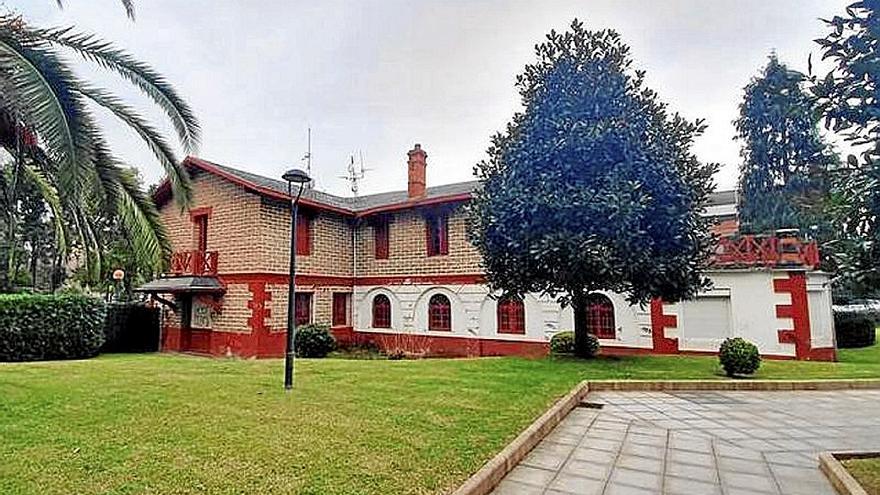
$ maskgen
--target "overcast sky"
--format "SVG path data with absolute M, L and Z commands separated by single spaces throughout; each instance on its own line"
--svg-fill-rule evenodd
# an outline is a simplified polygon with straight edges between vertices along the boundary
M 428 184 L 433 185 L 471 179 L 473 165 L 484 157 L 490 135 L 502 128 L 520 104 L 512 83 L 525 64 L 533 60 L 533 48 L 551 29 L 564 30 L 575 16 L 594 29 L 614 28 L 631 47 L 636 67 L 647 70 L 647 83 L 675 110 L 690 118 L 705 118 L 710 127 L 694 148 L 701 159 L 725 164 L 717 179 L 721 189 L 734 186 L 739 148 L 732 125 L 743 88 L 765 62 L 772 49 L 791 67 L 805 72 L 809 53 L 818 51 L 812 40 L 827 32 L 818 18 L 840 14 L 851 0 L 607 0 L 554 1 L 460 0 L 388 1 L 196 0 L 138 0 L 136 22 L 128 21 L 118 0 L 65 0 L 65 10 L 58 10 L 55 0 L 0 0 L 38 25 L 74 25 L 117 43 L 164 73 L 193 106 L 202 123 L 203 137 L 199 157 L 273 177 L 298 164 L 306 151 L 307 127 L 312 127 L 313 172 L 319 188 L 338 194 L 351 194 L 342 176 L 351 155 L 361 152 L 369 171 L 361 186 L 362 194 L 406 188 L 406 151 L 418 141 L 428 153 Z M 163 172 L 137 138 L 105 116 L 105 128 L 118 154 L 138 166 L 149 183 L 159 181 Z M 123 83 L 97 71 L 83 73 L 119 92 L 156 120 L 163 116 Z

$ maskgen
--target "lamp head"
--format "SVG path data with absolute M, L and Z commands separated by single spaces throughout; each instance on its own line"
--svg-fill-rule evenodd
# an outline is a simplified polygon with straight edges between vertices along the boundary
M 304 171 L 300 169 L 292 169 L 285 172 L 282 176 L 282 178 L 289 183 L 298 184 L 305 184 L 311 181 L 311 179 L 308 174 Z

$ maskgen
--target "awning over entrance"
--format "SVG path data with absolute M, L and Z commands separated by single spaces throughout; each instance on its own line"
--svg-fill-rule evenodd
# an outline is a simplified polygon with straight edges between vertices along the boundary
M 216 277 L 210 276 L 179 276 L 177 277 L 165 277 L 156 279 L 135 289 L 136 292 L 155 294 L 201 293 L 211 293 L 215 294 L 225 292 L 225 288 Z

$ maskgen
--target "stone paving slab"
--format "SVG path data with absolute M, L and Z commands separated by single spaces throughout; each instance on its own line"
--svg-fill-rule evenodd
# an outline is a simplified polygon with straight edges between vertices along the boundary
M 494 494 L 586 495 L 647 494 L 689 495 L 695 494 L 832 495 L 836 493 L 818 467 L 818 453 L 831 450 L 880 450 L 880 390 L 844 390 L 840 391 L 799 391 L 749 392 L 735 391 L 625 392 L 607 391 L 590 393 L 586 400 L 592 404 L 602 404 L 602 409 L 577 407 L 495 487 Z

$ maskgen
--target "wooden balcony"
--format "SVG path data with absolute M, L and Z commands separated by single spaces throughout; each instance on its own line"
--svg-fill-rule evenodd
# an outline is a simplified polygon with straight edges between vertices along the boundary
M 720 238 L 713 257 L 713 266 L 728 268 L 749 268 L 754 267 L 777 268 L 803 268 L 812 269 L 818 267 L 820 259 L 818 247 L 815 241 L 806 241 L 795 236 L 747 235 Z
M 170 274 L 177 275 L 211 276 L 217 275 L 218 255 L 218 251 L 203 251 L 193 250 L 191 251 L 180 251 L 172 253 L 170 264 Z

